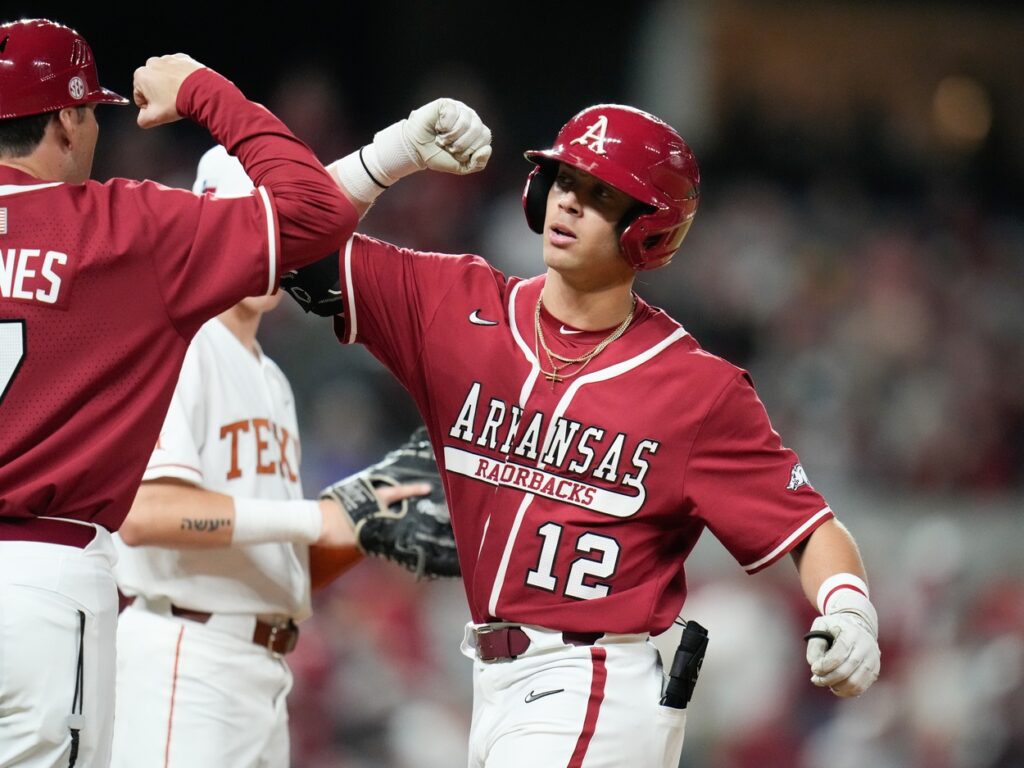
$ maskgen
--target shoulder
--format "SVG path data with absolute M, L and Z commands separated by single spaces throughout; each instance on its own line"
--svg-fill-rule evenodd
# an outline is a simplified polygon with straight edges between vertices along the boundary
M 350 249 L 352 254 L 360 254 L 384 264 L 403 263 L 416 270 L 428 270 L 432 269 L 454 272 L 462 272 L 466 275 L 505 282 L 505 276 L 481 256 L 467 253 L 457 254 L 417 250 L 393 244 L 369 235 L 355 233 L 345 250 Z M 391 258 L 390 262 L 384 261 Z
M 644 304 L 643 309 L 647 323 L 655 334 L 665 337 L 677 336 L 678 340 L 666 349 L 663 359 L 687 374 L 697 376 L 709 384 L 718 383 L 719 388 L 738 378 L 749 376 L 745 370 L 727 360 L 704 349 L 696 338 L 683 326 L 662 309 Z

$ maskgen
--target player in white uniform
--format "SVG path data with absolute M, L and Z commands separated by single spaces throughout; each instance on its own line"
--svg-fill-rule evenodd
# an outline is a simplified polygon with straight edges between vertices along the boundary
M 278 366 L 262 353 L 255 338 L 261 315 L 277 305 L 281 294 L 247 299 L 203 326 L 190 345 L 158 443 L 145 472 L 143 485 L 116 541 L 120 557 L 115 576 L 123 593 L 135 599 L 120 616 L 117 638 L 117 682 L 113 766 L 286 767 L 290 759 L 285 700 L 293 679 L 283 656 L 294 648 L 300 621 L 310 615 L 309 544 L 353 544 L 351 528 L 335 504 L 303 500 L 299 471 L 300 452 L 294 399 L 290 385 Z M 200 160 L 196 192 L 216 190 L 219 196 L 249 191 L 251 183 L 238 162 L 218 146 Z M 383 503 L 430 491 L 428 484 L 379 491 Z

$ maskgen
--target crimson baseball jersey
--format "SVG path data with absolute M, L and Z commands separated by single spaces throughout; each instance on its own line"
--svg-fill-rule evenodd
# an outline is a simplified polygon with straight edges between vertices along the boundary
M 546 380 L 539 365 L 534 319 L 545 278 L 507 279 L 479 257 L 419 253 L 356 235 L 341 253 L 340 273 L 346 312 L 336 319 L 336 332 L 343 343 L 361 342 L 393 372 L 412 394 L 428 426 L 444 482 L 473 621 L 513 621 L 565 631 L 631 633 L 664 631 L 680 611 L 687 591 L 683 564 L 705 527 L 709 528 L 748 572 L 756 572 L 783 556 L 833 513 L 808 482 L 795 453 L 782 445 L 746 373 L 707 352 L 673 319 L 639 299 L 632 325 L 578 375 L 560 382 Z M 569 328 L 542 310 L 541 319 L 549 346 L 567 358 L 584 354 L 609 334 Z
M 77 184 L 43 182 L 10 167 L 0 166 L 0 412 L 0 539 L 37 538 L 36 517 L 57 517 L 117 528 L 126 515 L 156 439 L 189 342 L 202 323 L 246 297 L 275 290 L 279 273 L 332 250 L 354 227 L 356 216 L 311 152 L 265 109 L 248 101 L 227 79 L 203 69 L 186 78 L 178 97 L 178 111 L 202 123 L 240 158 L 258 187 L 249 197 L 225 199 L 121 179 Z

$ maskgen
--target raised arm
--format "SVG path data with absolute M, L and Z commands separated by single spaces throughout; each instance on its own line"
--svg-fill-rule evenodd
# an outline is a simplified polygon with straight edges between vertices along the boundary
M 378 132 L 371 143 L 329 165 L 327 170 L 361 217 L 366 213 L 380 194 L 403 177 L 424 169 L 463 175 L 483 170 L 491 155 L 491 132 L 472 108 L 457 100 L 441 98 L 414 110 L 409 116 Z M 325 317 L 332 317 L 343 312 L 342 300 L 337 290 L 339 286 L 339 254 L 333 251 L 312 264 L 282 276 L 281 286 L 304 310 Z
M 308 147 L 293 135 L 281 121 L 265 108 L 248 100 L 232 83 L 184 54 L 149 58 L 145 66 L 136 70 L 133 85 L 133 97 L 140 110 L 138 122 L 141 127 L 151 127 L 187 117 L 205 127 L 217 141 L 238 158 L 255 185 L 265 187 L 272 196 L 280 234 L 282 270 L 289 270 L 310 262 L 339 247 L 352 233 L 358 220 L 357 213 Z
M 472 108 L 457 100 L 440 98 L 412 111 L 407 119 L 400 120 L 375 134 L 374 141 L 328 166 L 327 169 L 362 217 L 380 194 L 403 177 L 424 169 L 463 175 L 483 170 L 491 155 L 491 132 Z

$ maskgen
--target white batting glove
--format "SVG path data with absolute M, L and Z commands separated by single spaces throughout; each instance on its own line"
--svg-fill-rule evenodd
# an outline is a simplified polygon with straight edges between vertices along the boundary
M 483 169 L 491 156 L 491 132 L 472 108 L 457 100 L 441 98 L 413 111 L 407 120 L 401 122 L 403 137 L 413 145 L 421 163 L 420 168 L 458 174 L 472 173 Z
M 397 122 L 378 132 L 372 143 L 328 166 L 328 170 L 343 189 L 356 199 L 368 204 L 399 179 L 420 170 L 427 169 L 458 174 L 474 173 L 485 167 L 491 155 L 491 132 L 472 108 L 457 100 L 441 98 L 413 111 L 408 118 Z
M 867 585 L 857 577 L 847 574 L 838 574 L 825 581 L 819 594 L 819 607 L 825 614 L 815 619 L 808 634 L 806 658 L 812 673 L 811 682 L 817 686 L 830 688 L 834 694 L 843 697 L 855 697 L 865 692 L 880 675 L 880 651 L 877 639 L 878 633 L 877 612 L 867 596 Z M 821 634 L 831 637 L 830 641 Z

